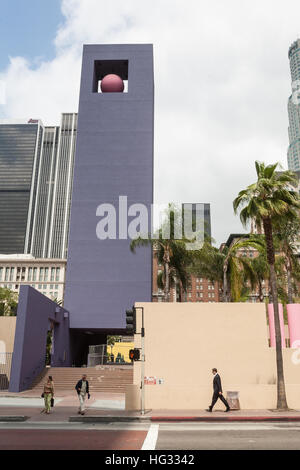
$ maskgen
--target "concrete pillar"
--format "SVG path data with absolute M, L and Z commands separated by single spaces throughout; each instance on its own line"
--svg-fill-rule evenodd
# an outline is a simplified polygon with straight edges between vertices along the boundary
M 300 348 L 300 304 L 288 304 L 287 307 L 288 323 L 290 342 L 290 347 L 293 348 Z

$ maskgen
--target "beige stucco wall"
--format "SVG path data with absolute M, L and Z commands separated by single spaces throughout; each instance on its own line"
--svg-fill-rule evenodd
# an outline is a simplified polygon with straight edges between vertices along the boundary
M 269 348 L 264 304 L 232 303 L 145 303 L 135 305 L 144 307 L 145 317 L 145 376 L 155 377 L 164 381 L 161 385 L 145 385 L 145 403 L 147 409 L 204 409 L 210 404 L 212 392 L 212 367 L 217 367 L 221 375 L 224 394 L 231 390 L 240 392 L 240 401 L 242 409 L 253 409 L 276 408 L 276 374 L 275 351 Z M 300 366 L 292 362 L 292 355 L 296 350 L 286 349 L 284 355 L 288 398 L 290 407 L 300 408 Z M 126 395 L 126 409 L 140 409 L 140 394 L 139 389 L 141 380 L 140 363 L 134 363 L 134 386 L 128 387 Z M 135 347 L 140 347 L 141 335 L 135 335 Z M 224 409 L 224 405 L 220 403 L 216 408 Z
M 0 342 L 3 342 L 2 347 L 4 342 L 5 345 L 5 351 L 0 351 L 3 352 L 11 353 L 13 352 L 14 342 L 16 323 L 16 317 L 0 317 Z

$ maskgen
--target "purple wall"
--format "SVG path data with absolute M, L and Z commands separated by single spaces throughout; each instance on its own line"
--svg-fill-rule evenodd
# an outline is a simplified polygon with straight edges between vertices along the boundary
M 128 206 L 134 203 L 144 203 L 149 209 L 153 200 L 153 132 L 154 110 L 153 50 L 152 45 L 84 45 L 78 122 L 77 143 L 74 173 L 65 297 L 65 307 L 71 312 L 70 327 L 79 329 L 119 329 L 125 327 L 125 310 L 138 301 L 151 301 L 152 287 L 152 260 L 150 248 L 140 248 L 134 255 L 129 250 L 130 240 L 99 240 L 96 236 L 96 226 L 100 219 L 96 214 L 97 207 L 103 203 L 109 203 L 117 207 L 119 196 L 128 196 Z M 121 74 L 123 79 L 127 78 L 126 64 L 128 60 L 128 93 L 96 93 L 97 83 L 102 70 L 104 74 L 113 72 Z
M 54 321 L 54 351 L 51 364 L 53 366 L 67 366 L 71 365 L 71 360 L 69 348 L 69 323 L 68 312 L 34 289 L 29 286 L 21 286 L 20 290 L 17 317 L 14 348 L 9 389 L 10 392 L 20 392 L 29 388 L 35 378 L 41 373 L 45 366 L 47 332 L 50 328 L 50 323 Z

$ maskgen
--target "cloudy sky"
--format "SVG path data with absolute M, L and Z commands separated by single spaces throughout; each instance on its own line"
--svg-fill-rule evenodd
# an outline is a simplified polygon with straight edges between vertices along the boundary
M 26 0 L 0 0 L 0 80 L 6 84 L 6 103 L 0 107 L 0 118 L 40 118 L 47 125 L 58 124 L 61 112 L 77 111 L 79 90 L 82 43 L 154 43 L 155 62 L 155 201 L 160 202 L 176 201 L 189 202 L 211 202 L 212 231 L 218 245 L 231 234 L 243 231 L 238 218 L 233 214 L 232 201 L 239 191 L 255 179 L 254 162 L 257 158 L 268 163 L 279 161 L 286 167 L 286 151 L 288 144 L 287 100 L 291 90 L 288 54 L 289 45 L 300 36 L 300 0 L 286 0 L 282 3 L 271 0 L 216 0 L 212 2 L 200 0 Z

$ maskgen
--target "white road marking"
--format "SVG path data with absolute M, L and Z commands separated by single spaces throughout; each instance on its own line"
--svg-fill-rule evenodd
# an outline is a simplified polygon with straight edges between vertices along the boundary
M 151 424 L 151 425 L 147 434 L 146 438 L 144 442 L 141 450 L 155 450 L 158 437 L 159 427 L 159 425 L 157 424 Z

